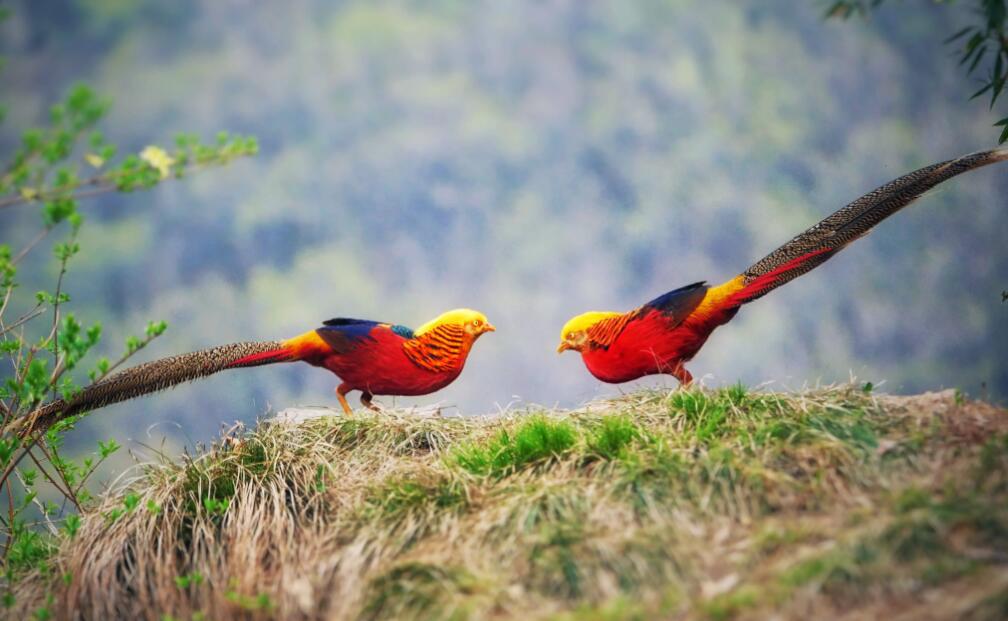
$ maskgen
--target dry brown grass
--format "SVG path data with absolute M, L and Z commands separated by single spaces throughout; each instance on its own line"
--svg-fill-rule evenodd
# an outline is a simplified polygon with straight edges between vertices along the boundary
M 16 619 L 43 608 L 57 618 L 114 619 L 528 619 L 763 618 L 772 608 L 780 618 L 890 616 L 898 609 L 910 618 L 999 618 L 1008 606 L 1008 411 L 961 400 L 952 391 L 907 398 L 873 396 L 849 386 L 795 394 L 755 393 L 736 388 L 717 391 L 647 392 L 569 412 L 524 412 L 486 419 L 419 418 L 398 412 L 324 417 L 294 425 L 264 423 L 235 443 L 220 443 L 195 459 L 149 465 L 142 475 L 89 510 L 75 536 L 61 541 L 48 574 L 33 571 L 14 584 Z

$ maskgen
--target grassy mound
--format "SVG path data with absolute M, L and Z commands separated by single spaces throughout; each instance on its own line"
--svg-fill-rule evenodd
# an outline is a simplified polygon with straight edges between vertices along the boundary
M 85 515 L 77 532 L 59 543 L 50 572 L 24 575 L 15 587 L 15 613 L 23 617 L 41 608 L 59 618 L 73 611 L 86 618 L 215 619 L 536 619 L 765 618 L 773 610 L 779 618 L 863 617 L 996 619 L 1008 615 L 1008 412 L 948 392 L 901 398 L 875 396 L 850 387 L 795 394 L 760 393 L 735 387 L 716 391 L 647 392 L 569 412 L 539 412 L 477 420 L 409 417 L 395 412 L 324 417 L 295 424 L 263 424 L 236 442 L 223 442 L 195 459 L 155 466 Z

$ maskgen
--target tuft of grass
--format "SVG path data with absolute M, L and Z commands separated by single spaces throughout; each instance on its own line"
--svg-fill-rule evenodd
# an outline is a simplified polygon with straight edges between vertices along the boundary
M 462 481 L 449 477 L 444 477 L 431 480 L 416 478 L 393 479 L 375 487 L 364 499 L 362 518 L 366 520 L 393 522 L 421 513 L 464 509 L 469 499 L 467 489 Z
M 860 590 L 869 582 L 871 575 L 870 566 L 878 559 L 878 552 L 874 546 L 862 542 L 850 546 L 846 546 L 802 560 L 787 568 L 779 574 L 779 583 L 785 587 L 792 589 L 814 585 L 833 595 Z
M 566 599 L 576 599 L 581 596 L 584 586 L 584 574 L 582 568 L 582 556 L 579 552 L 579 546 L 584 540 L 586 535 L 583 525 L 574 523 L 566 523 L 543 529 L 540 540 L 533 544 L 528 552 L 533 584 L 538 590 Z
M 724 435 L 729 432 L 731 419 L 731 401 L 723 394 L 710 394 L 697 390 L 683 390 L 673 395 L 668 402 L 673 416 L 680 415 L 684 417 L 687 427 L 691 429 L 693 435 L 698 442 L 707 443 Z
M 406 562 L 391 568 L 370 581 L 367 595 L 360 619 L 371 620 L 387 619 L 460 621 L 469 617 L 469 612 L 464 602 L 465 598 L 478 593 L 479 583 L 473 575 L 464 569 L 419 562 Z
M 798 527 L 781 527 L 777 525 L 768 525 L 755 533 L 752 548 L 752 552 L 756 558 L 771 555 L 781 550 L 807 542 L 822 537 L 822 535 L 804 525 L 798 525 Z
M 642 429 L 627 415 L 614 415 L 601 418 L 596 428 L 592 429 L 587 436 L 587 446 L 589 454 L 604 460 L 616 460 L 626 457 L 629 448 L 635 443 L 644 439 L 645 435 Z
M 725 621 L 733 618 L 743 611 L 754 609 L 760 600 L 760 594 L 754 587 L 746 586 L 731 591 L 728 593 L 716 596 L 704 602 L 700 607 L 705 616 L 713 621 Z
M 579 437 L 576 428 L 569 422 L 541 415 L 530 417 L 511 430 L 503 429 L 488 441 L 460 446 L 453 454 L 454 463 L 471 474 L 501 478 L 517 472 L 527 467 L 559 458 L 572 449 Z

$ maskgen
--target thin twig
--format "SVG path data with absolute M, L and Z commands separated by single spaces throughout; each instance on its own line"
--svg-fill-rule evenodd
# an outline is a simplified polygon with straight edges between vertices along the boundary
M 41 308 L 41 305 L 37 305 L 34 309 L 14 322 L 14 323 L 8 326 L 0 326 L 0 336 L 1 336 L 36 317 L 44 312 L 45 308 Z
M 33 528 L 43 524 L 47 526 L 52 534 L 58 533 L 58 530 L 53 523 L 44 504 L 42 502 L 38 495 L 32 497 L 32 503 L 37 507 L 42 518 L 42 520 L 29 524 Z M 15 473 L 23 487 L 24 485 L 24 481 L 20 473 Z
M 83 475 L 79 483 L 74 490 L 74 494 L 78 495 L 83 488 L 86 482 L 90 477 L 97 469 L 107 458 L 105 457 L 100 457 L 97 461 L 93 463 L 90 469 Z
M 67 489 L 62 489 L 56 479 L 46 471 L 42 464 L 33 452 L 29 451 L 29 456 L 39 469 L 45 479 L 49 481 L 63 496 L 70 499 L 74 504 L 77 510 L 80 511 L 81 507 L 74 497 L 69 494 L 69 487 L 58 467 L 54 465 L 58 473 L 60 473 L 60 477 Z M 52 458 L 45 451 L 43 444 L 40 443 L 38 446 L 46 455 L 50 463 L 53 464 Z
M 34 195 L 26 196 L 22 194 L 13 194 L 0 199 L 0 209 L 33 202 L 43 202 L 50 199 L 65 196 L 70 192 L 72 198 L 80 198 L 86 192 L 89 197 L 95 195 L 94 188 L 75 193 L 74 191 L 83 188 L 88 188 L 95 186 L 103 192 L 114 190 L 116 186 L 110 183 L 107 175 L 96 175 L 77 183 L 65 185 L 38 192 Z
M 0 523 L 3 527 L 9 531 L 10 529 L 10 525 L 8 521 L 4 516 L 0 515 Z
M 52 446 L 52 454 L 47 450 L 45 444 L 40 442 L 38 447 L 43 453 L 56 470 L 65 486 L 67 492 L 71 490 L 71 485 L 66 478 L 65 474 L 57 463 L 57 458 L 59 462 L 64 462 L 63 458 L 59 456 L 55 446 Z M 72 493 L 67 494 L 60 490 L 68 498 L 73 502 L 76 508 L 80 511 L 80 505 L 76 495 Z M 35 459 L 33 454 L 31 458 Z
M 12 283 L 7 289 L 4 296 L 4 300 L 0 308 L 0 321 L 1 321 L 15 287 Z
M 68 254 L 69 248 L 67 248 L 61 259 L 61 266 L 56 287 L 53 308 L 54 312 L 52 329 L 53 337 L 53 353 L 54 357 L 53 362 L 54 366 L 50 382 L 52 390 L 51 398 L 55 399 L 55 384 L 62 372 L 59 356 L 59 349 L 58 336 L 60 296 L 63 279 L 66 273 L 66 267 L 69 256 Z M 74 243 L 76 236 L 75 234 L 71 236 L 69 243 Z
M 19 262 L 39 243 L 53 230 L 53 226 L 46 226 L 11 260 L 11 263 L 15 265 Z
M 6 484 L 9 507 L 8 536 L 5 542 L 3 557 L 6 561 L 12 542 L 13 538 L 12 528 L 15 521 L 14 500 L 9 479 L 0 480 L 0 484 Z
M 10 478 L 11 474 L 30 449 L 38 442 L 40 435 L 32 436 L 31 441 L 18 457 L 11 462 L 0 477 L 0 486 L 6 485 L 7 489 L 9 504 L 9 522 L 12 527 L 15 519 L 14 501 L 10 483 Z M 3 554 L 5 560 L 10 550 L 11 542 L 11 537 L 8 537 Z
M 31 442 L 25 447 L 20 455 L 12 461 L 0 476 L 0 485 L 7 483 L 10 475 L 29 450 L 39 441 L 42 434 L 31 436 Z

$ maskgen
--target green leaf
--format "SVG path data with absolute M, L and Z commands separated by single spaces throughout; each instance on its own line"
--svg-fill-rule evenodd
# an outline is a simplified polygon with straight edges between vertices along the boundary
M 22 150 L 29 152 L 35 152 L 42 146 L 42 130 L 35 128 L 22 132 Z
M 962 29 L 949 37 L 943 41 L 943 44 L 949 44 L 961 38 L 970 32 L 975 27 L 969 26 Z
M 22 502 L 21 507 L 22 509 L 29 506 L 36 497 L 37 493 L 33 491 L 26 494 Z
M 140 502 L 140 495 L 134 492 L 130 492 L 124 497 L 123 502 L 125 508 L 129 513 L 136 509 Z
M 967 75 L 971 74 L 975 69 L 978 65 L 981 60 L 987 52 L 987 48 L 986 43 L 978 48 L 978 51 L 967 71 Z
M 36 294 L 36 303 L 52 305 L 58 302 L 63 303 L 69 301 L 69 296 L 62 292 L 58 297 L 46 291 L 38 291 Z
M 203 577 L 201 573 L 195 571 L 185 575 L 177 576 L 174 578 L 176 586 L 180 589 L 186 589 L 191 586 L 197 586 L 203 582 Z
M 61 323 L 60 329 L 57 333 L 59 350 L 64 356 L 64 363 L 68 371 L 73 369 L 86 353 L 100 341 L 101 325 L 96 323 L 85 330 L 73 313 L 68 313 Z
M 65 220 L 76 213 L 77 203 L 70 195 L 65 195 L 46 201 L 43 208 L 43 218 L 47 227 L 51 227 Z
M 47 361 L 39 358 L 34 358 L 26 367 L 22 367 L 23 379 L 20 387 L 19 396 L 19 400 L 23 403 L 36 403 L 44 399 L 49 387 L 49 373 L 47 369 Z
M 161 320 L 156 322 L 149 322 L 145 330 L 146 335 L 151 338 L 159 336 L 165 332 L 168 326 L 166 321 Z
M 974 93 L 970 96 L 969 100 L 975 99 L 983 94 L 992 88 L 993 84 L 992 82 L 989 82 L 979 90 Z
M 210 514 L 223 514 L 227 509 L 229 505 L 229 499 L 204 498 L 203 503 L 204 509 Z
M 69 514 L 63 524 L 63 529 L 69 538 L 73 538 L 78 531 L 81 525 L 81 520 L 79 516 L 75 514 Z
M 983 35 L 979 32 L 970 38 L 965 47 L 964 52 L 959 64 L 962 65 L 969 61 L 979 45 L 983 42 Z
M 4 438 L 0 438 L 0 467 L 5 468 L 12 458 L 15 451 L 20 445 L 20 439 L 16 437 Z
M 125 343 L 127 352 L 130 354 L 134 353 L 142 347 L 142 341 L 137 337 L 132 335 L 127 337 Z
M 89 372 L 89 377 L 93 382 L 99 377 L 107 374 L 111 364 L 107 357 L 102 357 L 96 362 L 95 369 Z
M 993 88 L 990 105 L 990 109 L 992 109 L 998 97 L 1004 88 L 1005 82 L 1008 77 L 1002 74 L 1003 62 L 1000 52 L 997 56 L 995 64 L 992 82 L 993 84 Z
M 65 117 L 65 111 L 64 107 L 60 104 L 56 104 L 50 107 L 50 122 L 54 125 L 58 125 L 62 123 Z
M 91 148 L 96 150 L 101 148 L 105 143 L 104 136 L 101 131 L 96 130 L 90 133 L 88 140 L 88 143 Z
M 54 246 L 54 253 L 57 259 L 61 261 L 67 261 L 79 252 L 79 244 L 72 242 L 65 243 L 59 243 Z
M 100 455 L 102 459 L 106 459 L 120 448 L 121 448 L 114 439 L 110 439 L 106 442 L 98 441 Z

